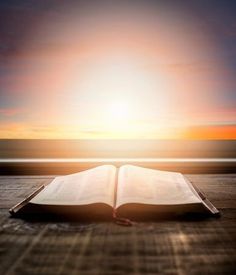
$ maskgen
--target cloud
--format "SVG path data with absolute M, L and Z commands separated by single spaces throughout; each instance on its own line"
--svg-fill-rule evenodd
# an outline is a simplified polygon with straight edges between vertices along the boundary
M 171 71 L 172 72 L 191 73 L 202 73 L 211 72 L 216 65 L 216 63 L 207 61 L 209 62 L 201 62 L 183 63 L 174 63 L 166 65 L 167 70 Z
M 52 126 L 32 125 L 25 123 L 6 123 L 0 122 L 0 138 L 25 139 L 97 139 L 106 138 L 123 137 L 121 134 L 121 136 L 112 135 L 112 133 L 105 131 L 92 130 L 88 129 L 88 130 L 79 128 L 75 129 L 74 127 L 60 127 L 56 125 Z M 124 137 L 134 139 L 138 138 L 142 138 L 173 139 L 219 139 L 236 139 L 236 123 L 231 123 L 219 124 L 221 123 L 213 125 L 195 125 L 183 127 L 183 126 L 172 128 L 162 129 L 164 130 L 160 131 L 154 129 L 149 133 L 143 133 Z
M 189 139 L 236 139 L 236 124 L 232 124 L 228 125 L 224 124 L 226 125 L 205 125 L 191 126 L 186 128 L 183 132 L 183 137 Z
M 25 110 L 20 108 L 0 108 L 0 115 L 2 115 L 6 117 L 13 117 L 17 115 L 25 112 Z

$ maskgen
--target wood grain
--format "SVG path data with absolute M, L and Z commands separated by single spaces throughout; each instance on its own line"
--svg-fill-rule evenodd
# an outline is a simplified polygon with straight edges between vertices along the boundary
M 24 198 L 40 185 L 51 181 L 54 176 L 20 176 L 0 177 L 0 274 L 103 274 L 226 274 L 235 274 L 236 268 L 236 174 L 208 175 L 185 175 L 200 188 L 215 205 L 221 210 L 222 216 L 218 218 L 199 219 L 192 217 L 182 220 L 162 220 L 154 222 L 139 223 L 131 227 L 123 227 L 109 222 L 91 223 L 67 222 L 32 222 L 11 218 L 8 213 L 8 209 L 17 202 Z

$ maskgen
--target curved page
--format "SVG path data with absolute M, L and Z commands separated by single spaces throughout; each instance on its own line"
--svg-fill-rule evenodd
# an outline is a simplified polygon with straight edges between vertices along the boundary
M 201 203 L 201 200 L 195 194 L 191 189 L 188 184 L 185 180 L 183 175 L 179 173 L 156 170 L 144 168 L 139 167 L 130 165 L 125 165 L 120 168 L 119 173 L 118 180 L 117 195 L 116 208 L 124 204 L 129 203 L 137 203 L 159 205 L 173 205 L 195 203 Z
M 104 165 L 92 169 L 70 175 L 57 177 L 38 194 L 30 201 L 30 203 L 46 205 L 83 205 L 95 203 L 105 203 L 113 207 L 114 205 L 114 196 L 116 172 L 116 168 L 111 165 Z

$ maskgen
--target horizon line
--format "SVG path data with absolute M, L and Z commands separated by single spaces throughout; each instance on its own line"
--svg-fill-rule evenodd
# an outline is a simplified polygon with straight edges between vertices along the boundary
M 205 163 L 209 162 L 218 163 L 223 162 L 225 163 L 236 162 L 236 158 L 171 158 L 165 157 L 167 158 L 2 158 L 0 159 L 0 163 L 64 163 L 62 162 L 69 163 L 84 163 L 101 162 L 99 163 L 115 162 L 119 163 L 120 162 L 126 162 L 130 163 L 134 162 L 143 163 L 141 162 L 148 163 L 156 163 L 160 162 L 169 163 L 174 162 L 181 163 L 188 162 L 201 163 L 201 162 Z

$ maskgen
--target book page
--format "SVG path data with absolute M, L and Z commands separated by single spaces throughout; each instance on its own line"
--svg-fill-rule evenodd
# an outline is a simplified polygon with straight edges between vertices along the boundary
M 105 203 L 113 207 L 114 205 L 114 198 L 116 174 L 116 168 L 111 165 L 104 165 L 85 171 L 65 176 L 57 177 L 38 194 L 30 201 L 31 203 L 53 205 L 84 205 L 94 203 Z
M 150 169 L 138 167 L 137 166 L 125 165 L 120 168 L 118 176 L 117 198 L 116 203 L 116 208 L 123 204 L 130 203 L 134 203 L 169 205 L 173 205 L 193 203 L 201 203 L 201 200 L 195 194 L 191 189 L 188 184 L 185 180 L 182 174 L 178 173 Z

